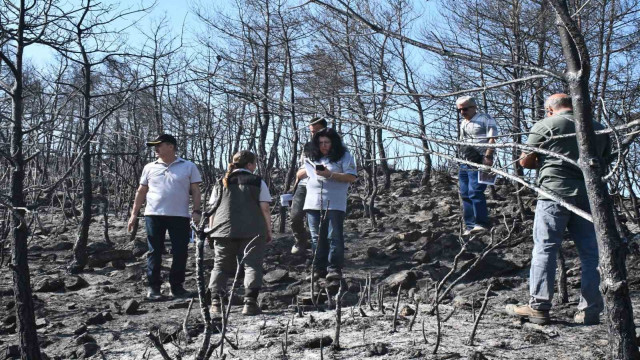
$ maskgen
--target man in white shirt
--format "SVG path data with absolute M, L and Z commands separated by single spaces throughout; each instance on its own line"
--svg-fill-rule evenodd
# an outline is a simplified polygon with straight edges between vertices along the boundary
M 468 235 L 472 233 L 486 231 L 490 226 L 486 201 L 484 193 L 487 185 L 478 182 L 478 172 L 476 167 L 461 163 L 459 174 L 459 188 L 463 204 L 463 215 L 466 229 L 464 234 Z M 460 128 L 460 140 L 470 143 L 495 143 L 495 137 L 498 133 L 496 122 L 489 114 L 477 112 L 477 104 L 475 98 L 468 96 L 457 98 L 456 105 L 457 110 L 463 118 Z M 460 146 L 460 157 L 471 162 L 492 166 L 494 149 L 478 147 L 471 145 Z
M 191 293 L 183 288 L 187 258 L 187 250 L 190 237 L 190 220 L 192 216 L 195 223 L 199 223 L 201 214 L 201 196 L 199 184 L 202 180 L 196 165 L 177 156 L 176 151 L 177 142 L 173 135 L 163 134 L 151 141 L 147 142 L 147 146 L 154 146 L 158 160 L 147 164 L 143 169 L 127 229 L 132 230 L 142 204 L 146 199 L 145 220 L 149 250 L 147 256 L 148 299 L 155 300 L 162 298 L 161 289 L 162 280 L 160 272 L 162 261 L 162 255 L 165 251 L 164 243 L 167 230 L 171 241 L 173 259 L 169 279 L 172 296 L 178 298 L 190 297 Z M 189 214 L 189 194 L 193 199 L 193 211 Z

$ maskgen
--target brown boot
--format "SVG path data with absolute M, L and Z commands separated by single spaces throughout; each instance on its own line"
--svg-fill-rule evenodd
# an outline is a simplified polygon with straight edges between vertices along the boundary
M 508 304 L 505 308 L 506 313 L 510 315 L 517 316 L 522 318 L 526 318 L 532 323 L 542 325 L 549 324 L 550 320 L 549 310 L 537 310 L 533 309 L 528 305 L 522 305 L 520 306 L 512 304 Z
M 211 307 L 210 309 L 211 315 L 213 318 L 217 318 L 222 316 L 221 301 L 219 298 L 213 298 L 212 301 Z
M 255 298 L 245 298 L 244 301 L 244 306 L 242 311 L 242 315 L 249 316 L 253 316 L 261 314 L 261 310 Z

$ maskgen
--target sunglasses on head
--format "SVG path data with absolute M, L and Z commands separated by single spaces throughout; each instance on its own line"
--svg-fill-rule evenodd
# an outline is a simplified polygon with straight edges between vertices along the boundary
M 461 112 L 465 112 L 470 109 L 473 108 L 477 107 L 475 106 L 467 106 L 469 107 L 458 108 L 457 111 Z

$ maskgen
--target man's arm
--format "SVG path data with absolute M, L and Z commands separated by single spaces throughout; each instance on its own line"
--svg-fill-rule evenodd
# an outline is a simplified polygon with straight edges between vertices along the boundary
M 192 183 L 190 186 L 190 191 L 193 201 L 193 208 L 192 219 L 195 224 L 199 224 L 201 217 L 201 194 L 199 186 L 199 183 Z
M 269 243 L 273 240 L 272 239 L 271 216 L 269 204 L 268 202 L 260 202 L 260 207 L 262 211 L 263 217 L 264 217 L 267 229 L 267 237 L 266 242 Z
M 135 223 L 137 219 L 137 216 L 143 203 L 146 199 L 146 195 L 148 191 L 149 187 L 141 184 L 138 188 L 134 200 L 134 202 L 128 224 L 128 231 L 131 232 Z
M 520 158 L 519 163 L 523 168 L 532 169 L 536 169 L 538 166 L 538 158 L 537 153 L 533 152 L 532 153 L 522 152 Z

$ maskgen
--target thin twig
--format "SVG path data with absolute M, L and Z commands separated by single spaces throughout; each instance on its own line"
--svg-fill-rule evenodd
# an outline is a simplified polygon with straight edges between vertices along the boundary
M 413 331 L 412 330 L 413 325 L 414 325 L 418 314 L 420 302 L 420 299 L 417 299 L 416 304 L 416 308 L 412 318 L 409 325 L 409 332 Z
M 401 285 L 399 285 L 396 299 L 394 314 L 393 323 L 393 332 L 396 332 L 396 325 L 399 308 L 400 299 L 401 291 Z
M 164 348 L 164 347 L 158 336 L 156 335 L 151 331 L 147 334 L 147 336 L 151 341 L 155 348 L 157 349 L 164 360 L 172 360 Z
M 491 289 L 493 285 L 493 281 L 490 281 L 490 282 L 485 293 L 484 299 L 479 313 L 476 320 L 475 320 L 473 328 L 467 343 L 469 346 L 473 346 L 473 343 L 478 325 L 486 309 L 487 304 L 489 299 L 489 294 Z

